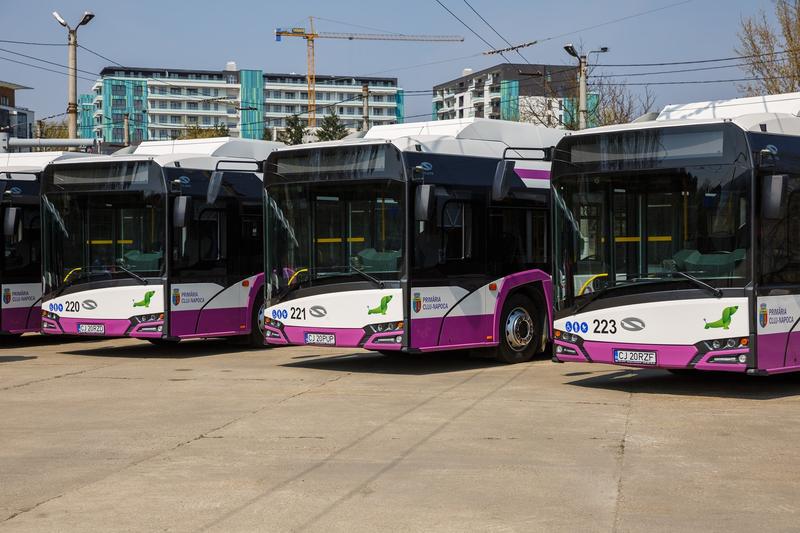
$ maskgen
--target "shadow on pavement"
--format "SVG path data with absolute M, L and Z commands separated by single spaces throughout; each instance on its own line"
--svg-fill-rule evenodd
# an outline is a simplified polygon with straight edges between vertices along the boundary
M 93 348 L 65 351 L 63 353 L 71 355 L 102 357 L 109 357 L 163 359 L 184 359 L 261 350 L 259 348 L 237 345 L 222 339 L 209 340 L 199 339 L 186 341 L 166 346 L 157 346 L 144 341 L 134 344 L 127 343 L 123 345 L 106 345 Z
M 312 359 L 307 356 L 296 357 L 294 362 L 281 365 L 287 367 L 295 367 L 342 372 L 411 375 L 423 375 L 476 369 L 504 365 L 489 358 L 472 355 L 467 352 L 440 352 L 424 354 L 408 354 L 384 355 L 374 352 L 366 352 L 316 358 Z
M 632 369 L 603 374 L 568 382 L 568 385 L 590 388 L 622 391 L 634 394 L 655 394 L 761 400 L 767 400 L 800 395 L 800 375 L 792 374 L 769 376 L 750 376 L 742 374 L 719 372 L 700 372 L 675 375 L 663 370 Z
M 0 363 L 16 362 L 34 359 L 37 359 L 37 356 L 9 355 L 11 356 L 0 356 Z
M 11 349 L 26 348 L 32 348 L 42 346 L 50 346 L 62 344 L 68 344 L 78 342 L 91 342 L 103 339 L 72 336 L 55 336 L 35 334 L 28 334 L 21 336 L 4 336 L 0 337 L 0 349 L 13 348 Z

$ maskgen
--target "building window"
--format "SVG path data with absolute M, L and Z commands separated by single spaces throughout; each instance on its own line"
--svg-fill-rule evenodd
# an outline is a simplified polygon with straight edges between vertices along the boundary
M 187 109 L 192 110 L 197 110 L 198 108 L 198 104 L 195 102 L 187 102 L 186 107 Z
M 172 101 L 174 102 L 170 102 L 170 108 L 173 109 L 182 109 L 182 102 L 178 102 Z
M 207 116 L 203 116 L 202 119 L 203 126 L 204 125 L 210 125 L 211 123 L 211 117 Z
M 297 106 L 291 105 L 288 105 L 284 106 L 284 112 L 287 113 L 295 113 L 295 107 Z
M 112 84 L 112 90 L 111 92 L 113 96 L 124 96 L 126 91 L 125 90 L 125 85 L 123 84 Z
M 170 117 L 170 123 L 173 124 L 179 124 L 181 123 L 180 118 L 182 117 L 173 115 L 171 116 Z
M 198 91 L 197 88 L 187 88 L 186 91 L 186 95 L 189 96 L 196 96 L 198 95 Z
M 284 92 L 284 98 L 287 99 L 295 99 L 295 94 L 294 92 L 290 92 L 286 91 L 288 92 Z
M 236 113 L 236 109 L 233 107 L 227 107 L 227 114 L 234 114 Z
M 205 111 L 209 111 L 211 107 L 210 103 L 208 102 L 204 102 L 202 105 L 203 110 Z
M 182 89 L 178 87 L 171 87 L 170 90 L 170 94 L 173 95 L 181 95 L 182 93 Z
M 126 107 L 126 100 L 123 98 L 115 98 L 113 99 L 112 100 L 112 108 L 122 108 Z
M 142 86 L 137 84 L 133 88 L 133 92 L 134 96 L 140 97 L 143 96 L 144 91 Z
M 198 122 L 198 117 L 196 116 L 188 116 L 187 119 L 188 123 L 196 125 Z
M 201 89 L 201 91 L 202 95 L 206 96 L 210 96 L 211 92 L 210 88 L 206 87 L 205 87 Z
M 142 110 L 143 106 L 143 102 L 144 101 L 136 99 L 138 100 L 134 100 L 134 109 L 138 111 Z

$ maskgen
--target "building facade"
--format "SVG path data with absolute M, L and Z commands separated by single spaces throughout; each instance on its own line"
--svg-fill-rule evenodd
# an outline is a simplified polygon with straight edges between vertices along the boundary
M 120 67 L 106 67 L 101 72 L 101 78 L 93 85 L 93 93 L 79 96 L 79 130 L 81 137 L 94 137 L 108 143 L 123 143 L 127 115 L 128 137 L 131 142 L 179 138 L 190 127 L 226 126 L 231 136 L 255 139 L 263 138 L 265 128 L 273 135 L 285 129 L 287 117 L 297 114 L 307 121 L 308 103 L 306 75 L 265 73 L 260 70 L 238 69 L 235 63 L 229 62 L 224 70 L 198 70 Z M 363 83 L 369 86 L 369 125 L 398 123 L 403 121 L 403 95 L 396 78 L 382 78 L 351 76 L 316 76 L 317 126 L 325 115 L 335 112 L 349 129 L 356 130 L 363 124 L 361 95 Z
M 11 137 L 24 138 L 31 138 L 34 136 L 35 124 L 34 112 L 29 109 L 16 106 L 16 91 L 31 88 L 10 82 L 0 81 L 0 132 L 9 133 Z
M 570 116 L 565 113 L 568 103 L 576 95 L 578 68 L 559 65 L 547 65 L 513 64 L 505 63 L 475 72 L 465 68 L 461 77 L 433 86 L 432 117 L 435 121 L 457 118 L 479 118 L 531 122 L 553 127 L 568 127 Z

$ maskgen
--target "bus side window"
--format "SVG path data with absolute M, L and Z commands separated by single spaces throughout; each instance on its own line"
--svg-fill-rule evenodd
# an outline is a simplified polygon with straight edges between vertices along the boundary
M 443 207 L 442 212 L 442 230 L 444 261 L 468 259 L 472 257 L 472 212 L 471 207 L 468 203 L 460 201 L 447 201 Z

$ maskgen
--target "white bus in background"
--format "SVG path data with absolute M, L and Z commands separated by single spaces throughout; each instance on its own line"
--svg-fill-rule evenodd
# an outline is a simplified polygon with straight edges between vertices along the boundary
M 76 335 L 141 338 L 159 344 L 190 338 L 225 337 L 248 339 L 256 345 L 264 345 L 259 323 L 263 301 L 263 208 L 262 161 L 282 143 L 229 138 L 144 142 L 131 151 L 103 157 L 54 163 L 45 170 L 42 187 L 44 297 L 42 307 L 42 331 L 51 335 Z
M 0 259 L 0 336 L 18 336 L 24 333 L 39 332 L 41 320 L 41 259 L 39 195 L 42 171 L 52 161 L 63 161 L 78 157 L 88 157 L 85 153 L 52 151 L 52 152 L 0 153 L 0 223 L 2 227 L 2 235 Z

